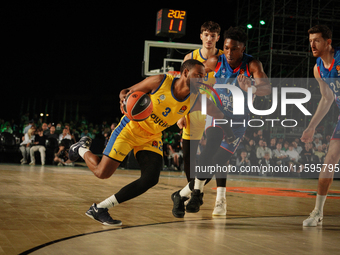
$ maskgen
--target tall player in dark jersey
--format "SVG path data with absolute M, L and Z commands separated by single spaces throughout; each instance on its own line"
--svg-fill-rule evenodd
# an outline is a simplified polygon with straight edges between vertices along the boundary
M 207 72 L 215 71 L 216 82 L 226 84 L 228 83 L 241 89 L 243 93 L 245 105 L 245 115 L 236 117 L 233 113 L 233 94 L 227 89 L 215 89 L 222 100 L 223 105 L 219 108 L 228 118 L 233 119 L 239 123 L 238 118 L 249 119 L 249 111 L 247 103 L 247 94 L 248 88 L 252 89 L 253 95 L 264 96 L 271 93 L 271 87 L 260 61 L 253 59 L 253 57 L 245 53 L 245 48 L 247 36 L 243 30 L 237 27 L 230 27 L 224 34 L 224 54 L 220 56 L 211 56 L 204 64 Z M 198 166 L 216 166 L 214 165 L 224 166 L 236 150 L 246 130 L 246 125 L 239 124 L 232 127 L 236 139 L 233 143 L 228 144 L 223 141 L 224 134 L 220 127 L 209 127 L 206 131 L 207 141 L 206 146 L 200 156 Z M 218 180 L 218 187 L 215 207 L 213 215 L 226 215 L 226 173 L 221 173 L 215 176 Z M 186 207 L 186 212 L 198 212 L 202 201 L 201 195 L 206 178 L 195 178 L 194 188 L 191 198 Z M 184 217 L 184 200 L 178 197 L 174 197 L 173 215 L 177 217 Z M 252 85 L 250 77 L 255 78 L 255 84 Z
M 333 48 L 331 44 L 332 42 L 332 32 L 326 25 L 316 25 L 308 30 L 311 49 L 314 57 L 318 57 L 314 69 L 314 75 L 319 84 L 320 90 L 322 96 L 316 111 L 309 124 L 303 133 L 301 139 L 302 142 L 312 142 L 315 130 L 317 126 L 328 112 L 334 100 L 340 109 L 340 47 Z M 325 158 L 323 166 L 319 176 L 316 202 L 315 207 L 308 218 L 303 221 L 303 226 L 313 226 L 322 225 L 323 217 L 323 209 L 329 188 L 333 180 L 334 172 L 340 159 L 340 115 L 339 120 L 333 133 L 328 152 Z

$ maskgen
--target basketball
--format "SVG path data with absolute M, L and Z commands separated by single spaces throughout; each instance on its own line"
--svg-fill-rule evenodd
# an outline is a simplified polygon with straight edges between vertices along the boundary
M 125 99 L 125 103 L 123 107 L 124 114 L 131 120 L 136 121 L 142 121 L 148 118 L 151 114 L 153 109 L 153 105 L 151 100 L 148 94 L 146 94 L 140 91 L 135 91 L 127 96 Z

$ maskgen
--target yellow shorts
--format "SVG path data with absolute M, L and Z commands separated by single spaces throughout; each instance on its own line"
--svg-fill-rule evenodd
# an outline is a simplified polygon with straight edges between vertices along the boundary
M 152 134 L 146 131 L 139 126 L 138 122 L 130 121 L 125 115 L 112 133 L 107 145 L 103 154 L 117 161 L 122 162 L 129 152 L 133 149 L 135 156 L 138 151 L 144 150 L 151 151 L 163 156 L 163 152 L 162 133 Z
M 200 111 L 195 111 L 185 116 L 186 120 L 187 126 L 186 128 L 183 128 L 182 138 L 188 140 L 200 140 L 203 134 L 205 127 L 205 122 L 206 116 L 202 115 Z

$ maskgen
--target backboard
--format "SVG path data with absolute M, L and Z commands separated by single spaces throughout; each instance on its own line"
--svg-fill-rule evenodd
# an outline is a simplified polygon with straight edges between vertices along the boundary
M 202 47 L 202 44 L 177 43 L 173 42 L 151 41 L 145 41 L 144 48 L 144 54 L 142 75 L 145 77 L 148 76 L 164 73 L 164 74 L 169 72 L 175 75 L 179 70 L 179 68 L 182 63 L 185 56 L 187 54 L 194 50 Z

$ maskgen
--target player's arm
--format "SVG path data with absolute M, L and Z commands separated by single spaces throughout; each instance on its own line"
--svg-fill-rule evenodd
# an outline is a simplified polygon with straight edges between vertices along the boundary
M 214 71 L 215 71 L 217 64 L 218 60 L 218 56 L 214 55 L 212 56 L 211 56 L 204 62 L 202 63 L 204 64 L 206 73 L 208 73 Z
M 120 91 L 119 97 L 120 99 L 121 111 L 124 104 L 124 101 L 127 95 L 127 94 L 131 93 L 135 91 L 140 91 L 146 93 L 152 92 L 158 88 L 164 78 L 164 76 L 162 73 L 161 75 L 157 75 L 148 77 L 142 81 L 128 88 L 126 88 Z
M 182 117 L 182 118 L 177 121 L 177 126 L 181 129 L 183 129 L 185 127 L 186 129 L 187 125 L 185 116 Z M 183 61 L 184 62 L 187 60 L 192 59 L 193 52 L 188 53 L 184 58 Z
M 249 64 L 249 71 L 255 80 L 254 88 L 251 89 L 253 89 L 253 93 L 258 96 L 263 96 L 271 94 L 271 86 L 267 76 L 265 73 L 261 62 L 257 60 L 252 60 Z M 243 75 L 238 75 L 238 80 L 240 87 L 245 91 L 249 90 L 247 88 L 252 86 L 251 81 L 249 78 Z
M 319 84 L 321 94 L 321 98 L 318 105 L 317 109 L 308 126 L 303 133 L 301 137 L 301 141 L 304 142 L 309 142 L 313 141 L 313 137 L 317 126 L 328 112 L 334 100 L 334 95 L 332 91 L 329 87 L 321 78 L 318 71 L 317 66 L 316 64 L 314 67 L 314 76 L 318 82 Z
M 207 110 L 207 114 L 211 116 L 215 119 L 226 119 L 222 111 L 210 100 L 206 100 L 207 102 L 206 108 Z M 229 124 L 222 124 L 219 126 L 221 126 L 225 134 L 226 139 L 227 143 L 232 143 L 236 138 L 234 135 L 232 130 L 231 129 Z M 201 95 L 197 100 L 195 104 L 191 110 L 191 112 L 201 110 Z
M 177 126 L 181 129 L 183 129 L 185 127 L 186 129 L 187 125 L 187 124 L 185 116 L 182 117 L 182 118 L 177 121 Z

